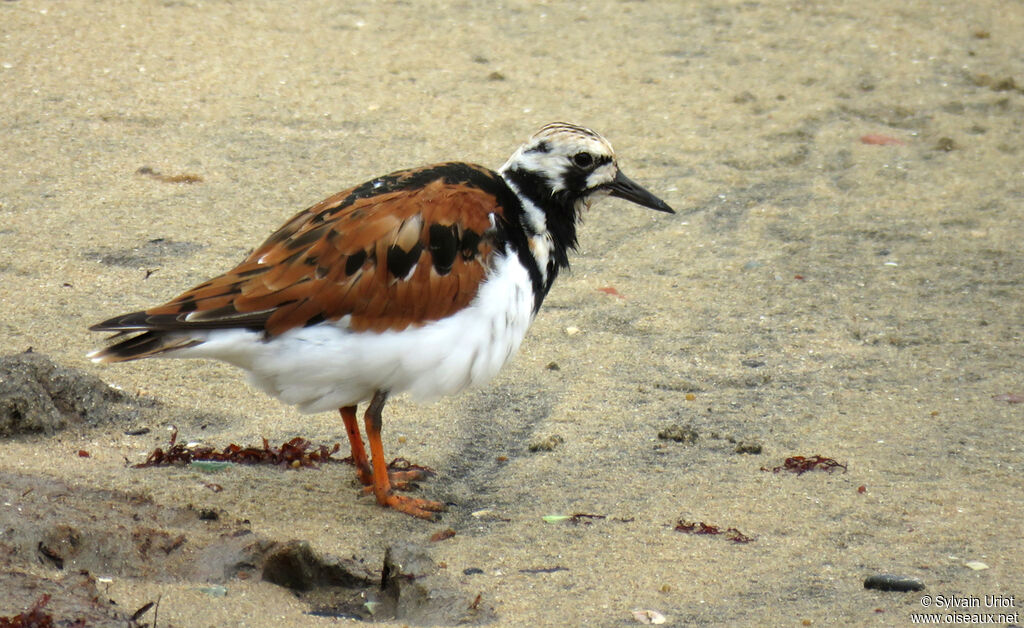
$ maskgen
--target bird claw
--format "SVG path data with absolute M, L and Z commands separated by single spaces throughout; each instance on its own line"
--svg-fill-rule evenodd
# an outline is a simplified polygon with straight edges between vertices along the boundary
M 435 476 L 436 472 L 431 468 L 425 466 L 413 464 L 405 458 L 399 457 L 391 461 L 388 467 L 388 473 L 393 485 L 397 483 L 408 483 L 425 480 L 429 477 Z
M 382 506 L 389 507 L 400 512 L 420 518 L 435 521 L 439 518 L 439 512 L 446 510 L 446 506 L 442 503 L 429 500 L 397 495 L 392 493 L 384 496 L 383 500 L 377 499 Z
M 392 488 L 399 490 L 411 490 L 418 487 L 415 483 L 436 475 L 435 471 L 428 467 L 411 463 L 407 459 L 399 457 L 394 459 L 387 467 L 389 480 Z M 357 478 L 367 491 L 372 491 L 373 483 L 373 475 L 372 470 L 368 465 L 364 468 L 356 464 L 350 456 L 343 461 L 356 466 Z

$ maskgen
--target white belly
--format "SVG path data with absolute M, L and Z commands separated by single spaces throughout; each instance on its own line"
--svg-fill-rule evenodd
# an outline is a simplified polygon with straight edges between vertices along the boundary
M 247 370 L 254 385 L 304 412 L 326 411 L 368 400 L 376 390 L 387 390 L 394 394 L 408 392 L 417 400 L 429 401 L 489 382 L 518 349 L 533 318 L 533 292 L 528 273 L 513 253 L 505 257 L 496 256 L 494 269 L 468 307 L 445 319 L 398 332 L 351 332 L 343 321 L 291 330 L 266 342 L 258 332 L 239 330 L 210 331 L 202 344 L 174 353 L 181 357 L 217 358 Z

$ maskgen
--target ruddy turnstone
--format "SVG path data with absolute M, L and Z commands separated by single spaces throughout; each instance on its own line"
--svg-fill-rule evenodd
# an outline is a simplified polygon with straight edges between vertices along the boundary
M 372 489 L 379 504 L 419 517 L 432 519 L 443 503 L 395 494 L 394 488 L 417 473 L 388 471 L 381 440 L 382 408 L 390 394 L 407 392 L 416 400 L 431 400 L 488 382 L 516 351 L 560 270 L 569 266 L 568 251 L 577 245 L 577 222 L 593 201 L 611 195 L 658 211 L 674 213 L 667 204 L 620 172 L 611 144 L 591 129 L 564 122 L 547 125 L 516 150 L 497 172 L 475 164 L 451 162 L 395 172 L 338 193 L 295 215 L 233 270 L 190 289 L 164 305 L 115 317 L 90 329 L 117 332 L 114 344 L 89 354 L 94 362 L 116 362 L 151 357 L 213 358 L 247 370 L 253 385 L 306 413 L 340 409 L 359 480 Z M 368 401 L 364 422 L 370 453 L 367 457 L 357 421 L 357 405 Z

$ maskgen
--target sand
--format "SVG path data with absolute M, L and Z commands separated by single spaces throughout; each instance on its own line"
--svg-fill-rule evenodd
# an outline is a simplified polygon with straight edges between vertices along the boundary
M 310 614 L 316 603 L 251 573 L 226 577 L 160 571 L 164 559 L 187 565 L 197 532 L 157 553 L 74 554 L 74 531 L 133 530 L 126 502 L 167 513 L 217 511 L 225 533 L 238 526 L 268 543 L 306 542 L 319 555 L 354 561 L 376 579 L 387 548 L 412 543 L 458 612 L 397 617 L 392 624 L 464 620 L 495 625 L 636 625 L 633 610 L 656 610 L 672 625 L 907 625 L 915 612 L 952 613 L 948 599 L 1012 599 L 1009 605 L 971 611 L 1017 613 L 1024 604 L 1024 482 L 1021 437 L 1024 340 L 1022 209 L 1024 202 L 1024 9 L 1019 3 L 541 2 L 165 2 L 0 1 L 0 354 L 32 351 L 118 387 L 142 406 L 60 431 L 0 439 L 7 538 L 66 543 L 63 569 L 36 551 L 0 551 L 0 566 L 53 586 L 55 604 L 79 568 L 88 568 L 110 618 L 159 599 L 159 626 L 328 626 L 355 620 Z M 356 488 L 347 464 L 295 471 L 259 466 L 210 475 L 190 468 L 132 469 L 177 426 L 181 439 L 217 446 L 306 438 L 318 443 L 346 442 L 336 414 L 304 416 L 251 389 L 238 371 L 215 363 L 153 360 L 114 366 L 92 366 L 84 355 L 103 341 L 86 327 L 110 316 L 155 305 L 230 267 L 290 215 L 338 190 L 399 168 L 455 158 L 496 167 L 534 130 L 555 119 L 585 123 L 611 139 L 624 171 L 679 210 L 671 217 L 611 199 L 588 214 L 570 273 L 559 279 L 515 360 L 486 388 L 422 407 L 398 397 L 385 410 L 386 450 L 438 471 L 416 493 L 453 504 L 438 523 L 424 522 L 379 508 Z M 56 538 L 19 510 L 53 508 L 40 491 L 13 491 L 23 480 L 62 487 L 77 507 Z M 846 472 L 772 473 L 789 456 L 821 454 L 845 464 Z M 919 578 L 927 589 L 904 593 L 864 590 L 863 579 L 879 572 Z M 679 519 L 740 530 L 750 543 L 675 531 Z M 32 589 L 0 590 L 0 617 L 24 611 Z M 660 439 L 658 433 L 672 426 L 697 432 L 695 443 Z M 578 513 L 605 516 L 549 523 L 542 517 Z M 456 536 L 431 543 L 432 534 L 451 528 Z M 760 446 L 760 453 L 735 453 L 740 443 Z

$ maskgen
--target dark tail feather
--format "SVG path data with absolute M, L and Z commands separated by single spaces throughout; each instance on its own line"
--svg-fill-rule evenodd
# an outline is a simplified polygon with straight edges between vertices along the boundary
M 121 335 L 135 331 L 145 331 L 157 328 L 154 324 L 153 318 L 148 315 L 143 311 L 121 315 L 88 327 L 92 331 L 110 331 L 117 332 Z
M 149 357 L 171 351 L 201 344 L 202 340 L 160 331 L 146 331 L 140 334 L 130 337 L 105 348 L 94 351 L 86 356 L 95 362 L 104 363 L 126 361 Z M 133 332 L 130 330 L 121 332 L 112 337 L 114 339 Z

